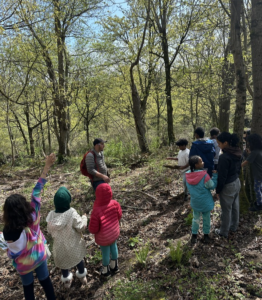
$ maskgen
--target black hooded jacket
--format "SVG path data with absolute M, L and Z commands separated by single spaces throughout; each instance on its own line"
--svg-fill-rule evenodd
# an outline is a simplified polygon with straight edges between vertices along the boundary
M 216 191 L 217 195 L 221 192 L 224 187 L 224 185 L 228 184 L 236 180 L 239 176 L 241 168 L 241 162 L 242 152 L 240 148 L 236 147 L 230 147 L 222 149 L 223 153 L 219 156 L 218 167 L 217 172 L 218 170 L 218 181 Z

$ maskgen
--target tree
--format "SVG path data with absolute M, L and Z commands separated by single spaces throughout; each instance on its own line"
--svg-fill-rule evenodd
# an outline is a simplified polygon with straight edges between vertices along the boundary
M 261 80 L 262 76 L 262 51 L 261 47 L 262 41 L 262 0 L 252 0 L 251 28 L 251 38 L 252 60 L 253 87 L 253 92 L 254 96 L 253 99 L 252 122 L 252 133 L 262 134 L 262 84 Z

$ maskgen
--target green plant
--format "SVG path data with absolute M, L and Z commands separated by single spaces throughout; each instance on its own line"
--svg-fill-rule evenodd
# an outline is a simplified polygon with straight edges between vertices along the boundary
M 129 238 L 128 243 L 130 247 L 133 247 L 137 244 L 143 240 L 141 239 L 137 236 L 138 237 L 133 237 Z
M 148 243 L 147 243 L 137 251 L 135 251 L 135 253 L 138 263 L 144 265 L 146 264 L 146 262 L 150 248 L 150 244 Z
M 185 219 L 184 217 L 184 219 L 187 226 L 188 226 L 192 225 L 193 215 L 192 210 Z
M 174 244 L 170 242 L 168 248 L 169 246 L 170 252 L 169 254 L 172 261 L 178 263 L 176 264 L 180 265 L 182 260 L 183 254 L 183 250 L 181 246 L 181 241 L 178 241 L 177 246 L 176 244 L 176 248 Z
M 99 263 L 100 261 L 101 263 L 102 258 L 102 254 L 100 250 L 98 249 L 96 249 L 94 255 L 92 256 L 88 254 L 87 253 L 87 258 L 91 259 L 90 260 L 90 263 L 95 265 Z

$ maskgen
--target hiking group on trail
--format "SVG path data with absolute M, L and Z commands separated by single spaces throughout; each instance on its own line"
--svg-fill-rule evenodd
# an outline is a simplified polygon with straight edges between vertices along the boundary
M 247 137 L 248 148 L 245 162 L 239 145 L 238 135 L 225 132 L 220 133 L 218 128 L 211 128 L 210 133 L 210 140 L 204 137 L 205 132 L 201 126 L 195 130 L 196 141 L 193 142 L 190 151 L 187 147 L 188 143 L 187 139 L 180 139 L 176 143 L 180 150 L 177 157 L 167 158 L 177 160 L 184 186 L 184 200 L 187 201 L 190 195 L 190 205 L 193 211 L 191 244 L 197 244 L 201 214 L 203 219 L 204 242 L 209 243 L 213 240 L 209 237 L 211 220 L 211 213 L 214 207 L 214 198 L 219 198 L 222 212 L 221 217 L 220 228 L 214 229 L 217 235 L 227 238 L 230 232 L 234 232 L 238 229 L 239 219 L 239 198 L 240 184 L 239 175 L 242 168 L 248 164 L 252 165 L 256 203 L 249 210 L 254 211 L 262 210 L 262 138 L 256 134 L 252 134 Z M 3 209 L 3 216 L 4 224 L 3 235 L 8 255 L 21 278 L 25 299 L 30 300 L 34 299 L 34 278 L 34 270 L 48 300 L 56 299 L 54 289 L 48 271 L 47 260 L 50 255 L 46 240 L 40 228 L 41 193 L 47 181 L 47 173 L 56 160 L 55 154 L 50 154 L 46 159 L 43 171 L 32 193 L 31 202 L 27 202 L 24 196 L 17 194 L 10 195 L 5 201 Z M 103 151 L 105 140 L 98 138 L 93 141 L 94 148 L 86 153 L 81 161 L 80 168 L 81 173 L 89 177 L 96 196 L 93 207 L 88 228 L 90 233 L 94 234 L 96 243 L 100 246 L 102 254 L 102 263 L 101 276 L 106 279 L 119 271 L 117 242 L 120 232 L 119 222 L 122 216 L 121 205 L 114 199 L 110 184 L 110 179 L 104 159 Z M 70 192 L 64 187 L 60 187 L 54 197 L 54 209 L 48 215 L 46 219 L 48 231 L 53 239 L 53 254 L 55 266 L 61 269 L 61 281 L 65 288 L 69 289 L 72 283 L 73 275 L 70 271 L 72 267 L 77 267 L 76 276 L 83 285 L 87 284 L 87 271 L 83 260 L 86 254 L 85 242 L 81 233 L 87 228 L 87 215 L 80 216 L 75 209 L 71 207 L 72 198 Z M 212 196 L 211 190 L 216 190 L 216 195 Z

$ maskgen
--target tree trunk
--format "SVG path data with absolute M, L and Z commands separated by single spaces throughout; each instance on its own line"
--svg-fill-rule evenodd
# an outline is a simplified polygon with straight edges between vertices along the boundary
M 33 129 L 30 125 L 30 120 L 29 109 L 27 105 L 26 106 L 24 110 L 24 111 L 26 118 L 28 132 L 30 148 L 30 153 L 33 158 L 35 155 L 35 151 L 33 135 Z
M 231 92 L 234 82 L 235 77 L 234 76 L 234 64 L 233 64 L 228 61 L 229 47 L 230 49 L 229 41 L 228 44 L 225 50 L 224 55 L 224 61 L 222 69 L 222 93 L 220 98 L 219 111 L 219 116 L 218 127 L 222 133 L 224 131 L 229 131 L 229 120 L 230 112 L 231 96 Z
M 237 0 L 231 0 L 231 47 L 234 59 L 235 72 L 236 82 L 236 105 L 234 125 L 234 131 L 238 136 L 240 140 L 240 146 L 242 147 L 244 124 L 246 105 L 246 85 L 245 70 L 244 61 L 242 53 L 241 38 L 240 24 L 241 8 L 241 1 Z
M 45 103 L 47 118 L 47 123 L 48 139 L 48 144 L 49 154 L 52 153 L 51 137 L 50 126 L 49 115 L 49 111 L 47 103 L 47 99 L 46 98 L 44 99 Z
M 23 129 L 19 119 L 15 112 L 12 109 L 12 112 L 18 125 L 20 131 L 24 140 L 25 146 L 26 144 L 26 150 L 28 156 L 29 154 L 29 152 L 28 141 L 26 137 Z
M 40 129 L 41 134 L 42 146 L 43 152 L 46 153 L 46 147 L 45 143 L 44 132 L 42 120 L 41 104 L 43 102 L 39 102 L 39 113 Z M 42 95 L 42 99 L 43 101 L 43 97 Z
M 171 87 L 171 74 L 168 49 L 168 44 L 166 36 L 166 32 L 164 30 L 161 43 L 163 52 L 165 68 L 165 74 L 166 86 L 165 91 L 166 95 L 167 113 L 168 136 L 169 140 L 169 145 L 174 144 L 175 138 L 173 128 L 173 111 L 171 93 L 172 88 Z
M 262 134 L 262 81 L 261 83 L 262 75 L 262 16 L 262 0 L 252 0 L 251 28 L 251 39 L 252 61 L 253 87 L 253 104 L 252 121 L 252 125 L 251 129 L 252 133 Z
M 7 109 L 6 120 L 8 131 L 10 141 L 11 145 L 11 150 L 12 160 L 12 164 L 10 165 L 14 166 L 15 159 L 14 150 L 14 140 L 12 130 L 10 125 L 9 114 L 9 100 L 7 100 Z

